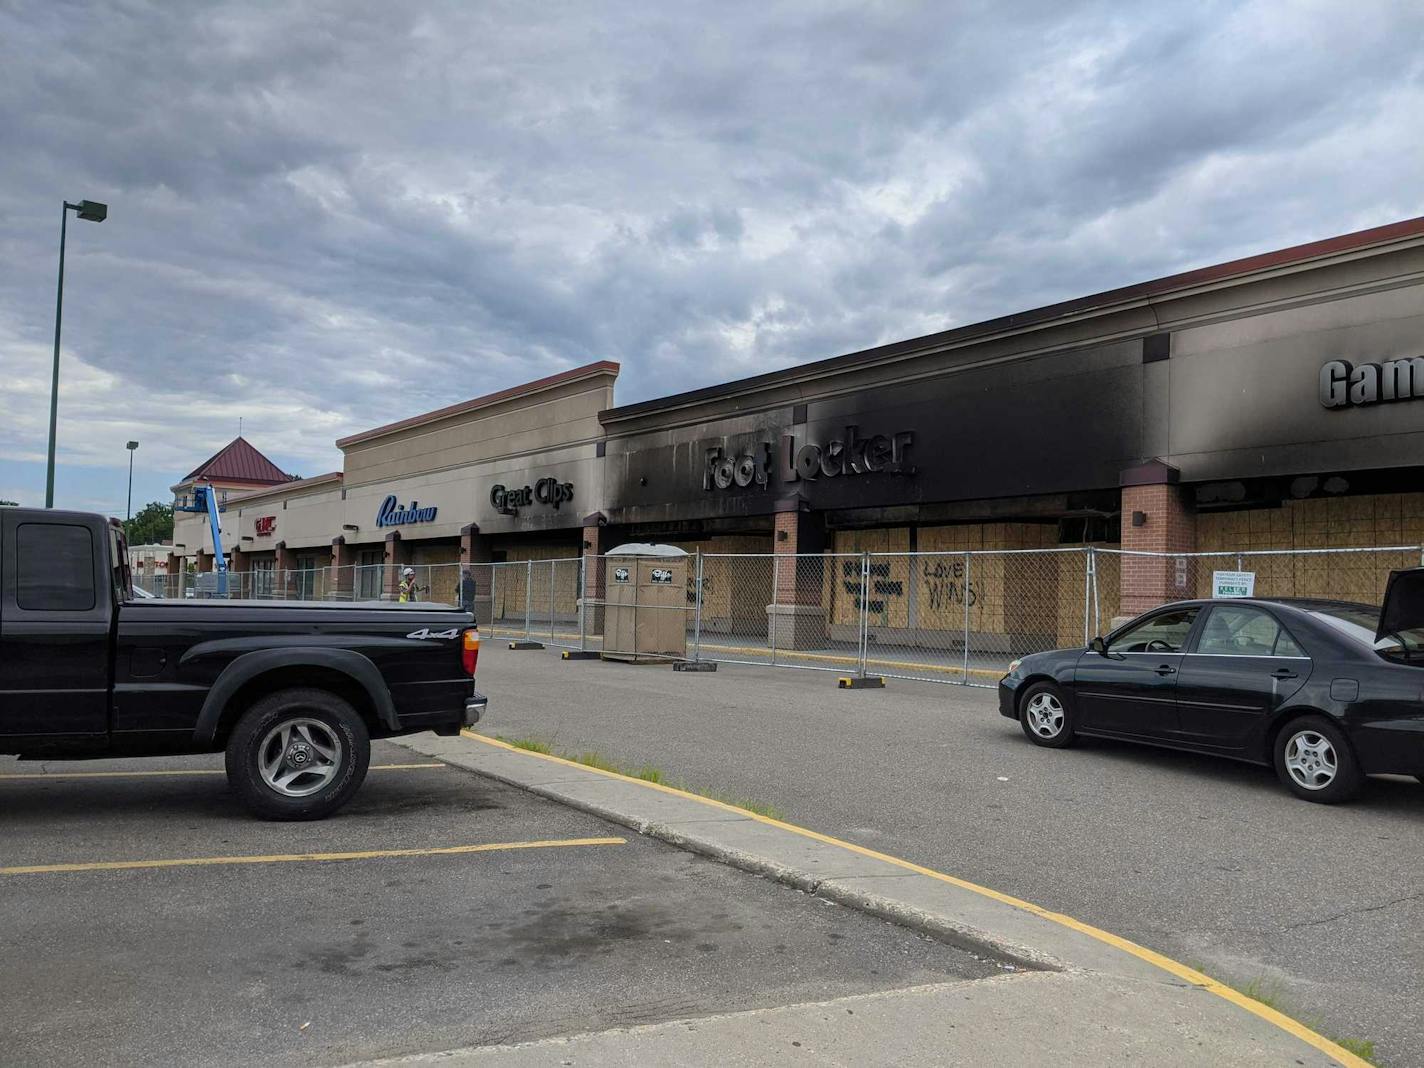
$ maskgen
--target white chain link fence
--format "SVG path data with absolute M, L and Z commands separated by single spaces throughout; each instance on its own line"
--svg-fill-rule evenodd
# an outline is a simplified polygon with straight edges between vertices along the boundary
M 1170 600 L 1211 597 L 1214 571 L 1250 572 L 1256 596 L 1330 599 L 1379 604 L 1390 571 L 1424 564 L 1424 546 L 1188 553 L 1149 553 L 1095 547 L 919 553 L 697 554 L 677 558 L 581 557 L 472 564 L 473 598 L 464 583 L 465 564 L 414 565 L 415 599 L 469 608 L 489 634 L 624 659 L 752 664 L 992 687 L 1013 658 L 1036 651 L 1082 645 L 1120 621 Z M 229 598 L 319 601 L 399 600 L 402 568 L 374 565 L 285 571 L 261 570 L 228 574 Z M 217 575 L 135 576 L 135 584 L 163 597 L 219 597 Z

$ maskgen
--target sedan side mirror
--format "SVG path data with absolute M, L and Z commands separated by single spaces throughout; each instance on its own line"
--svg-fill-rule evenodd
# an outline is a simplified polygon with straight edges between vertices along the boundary
M 1107 649 L 1105 641 L 1100 635 L 1092 639 L 1089 645 L 1089 650 L 1100 655 L 1107 655 Z

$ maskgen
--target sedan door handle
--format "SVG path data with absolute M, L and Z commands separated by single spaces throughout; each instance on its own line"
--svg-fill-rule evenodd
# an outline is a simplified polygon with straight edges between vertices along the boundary
M 1278 668 L 1270 674 L 1272 678 L 1281 680 L 1298 678 L 1297 672 L 1287 668 Z
M 1176 668 L 1170 665 L 1164 664 L 1158 666 L 1155 670 L 1158 675 L 1167 676 L 1176 673 Z

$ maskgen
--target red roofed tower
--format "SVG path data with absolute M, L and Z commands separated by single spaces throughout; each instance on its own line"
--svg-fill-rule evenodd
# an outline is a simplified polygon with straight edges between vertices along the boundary
M 193 485 L 201 481 L 218 489 L 220 499 L 226 496 L 226 492 L 245 492 L 293 481 L 295 477 L 281 470 L 244 438 L 239 436 L 197 467 L 172 488 L 176 498 L 189 496 Z

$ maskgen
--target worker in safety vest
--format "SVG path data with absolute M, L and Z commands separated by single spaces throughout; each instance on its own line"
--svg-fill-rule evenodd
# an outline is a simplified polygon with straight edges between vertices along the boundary
M 399 587 L 399 603 L 414 601 L 418 587 L 415 582 L 415 573 L 412 568 L 408 567 L 402 571 L 402 577 Z

